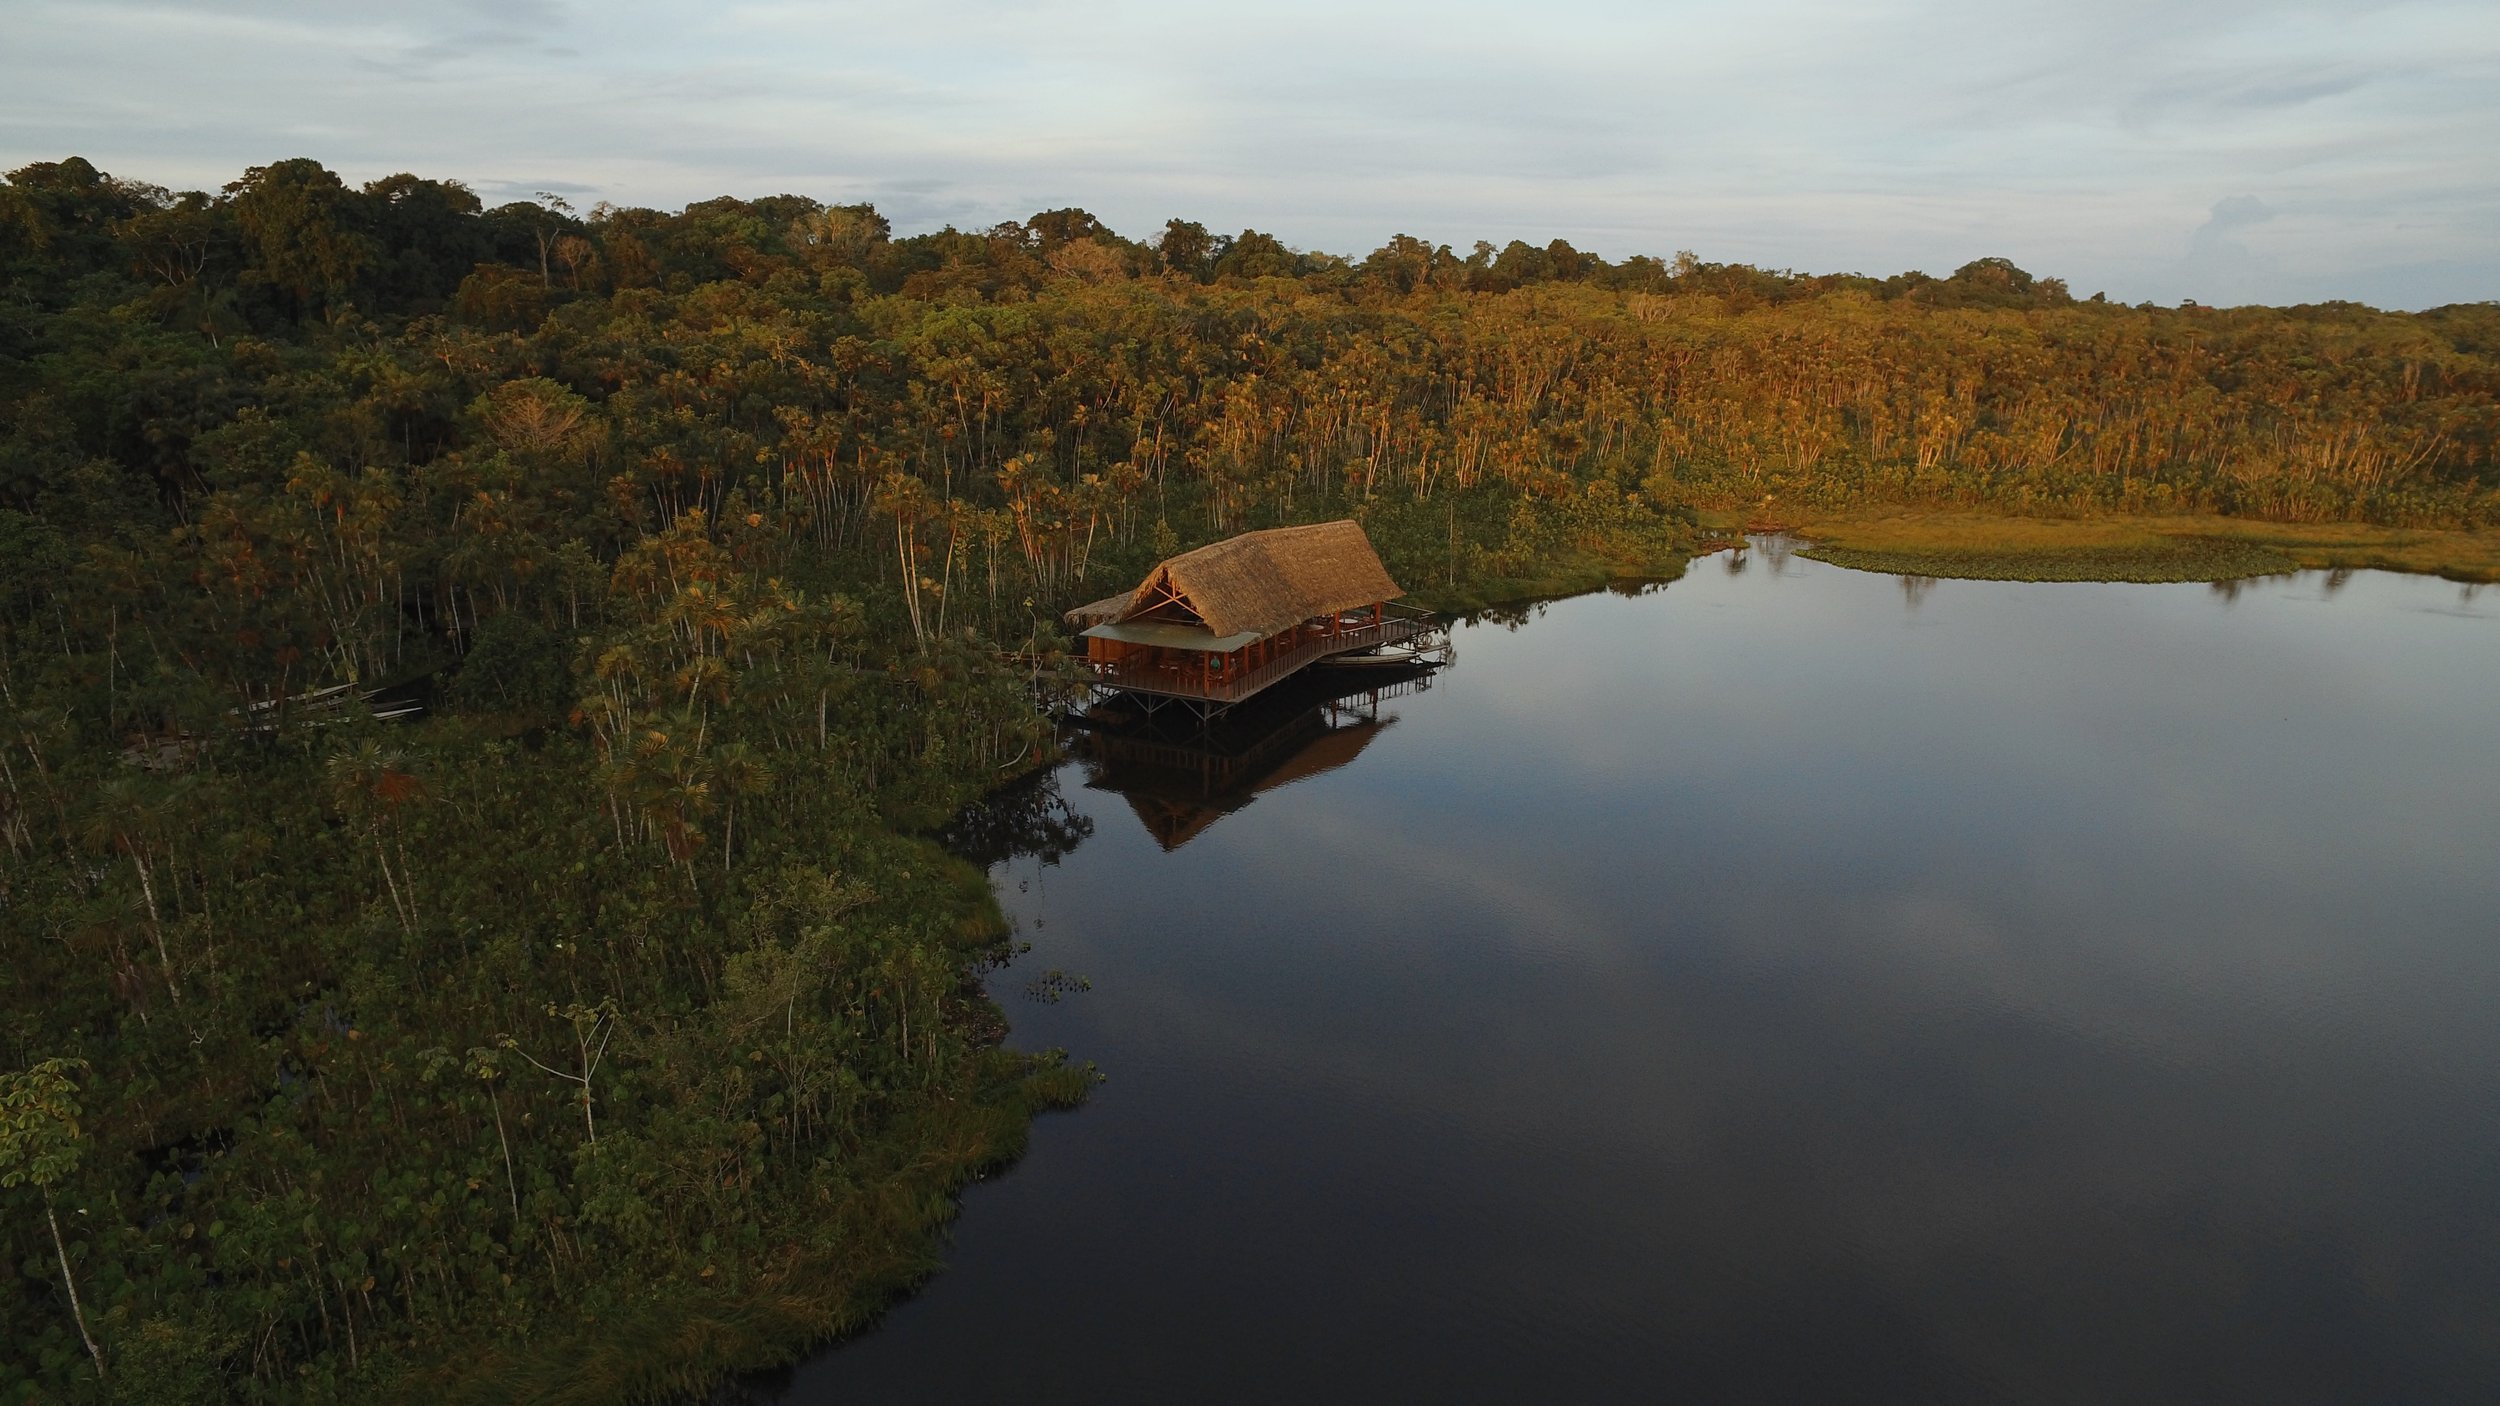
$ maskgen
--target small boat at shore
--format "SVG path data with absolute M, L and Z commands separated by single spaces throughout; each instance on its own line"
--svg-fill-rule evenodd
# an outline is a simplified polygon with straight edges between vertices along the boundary
M 1319 662 L 1330 667 L 1364 667 L 1383 668 L 1416 665 L 1423 659 L 1417 650 L 1394 647 L 1384 647 L 1370 651 L 1333 655 Z

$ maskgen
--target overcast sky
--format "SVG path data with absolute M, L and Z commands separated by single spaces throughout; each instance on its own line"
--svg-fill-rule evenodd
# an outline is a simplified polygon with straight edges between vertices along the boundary
M 401 170 L 464 181 L 493 203 L 539 191 L 664 208 L 723 193 L 875 201 L 905 233 L 1080 204 L 1130 236 L 1150 236 L 1171 216 L 1269 231 L 1298 246 L 1361 254 L 1398 231 L 1453 244 L 1561 237 L 1612 256 L 1693 249 L 1706 259 L 1817 271 L 1940 272 L 1990 254 L 2128 301 L 2289 302 L 2345 297 L 2401 308 L 2500 298 L 2500 3 L 2216 0 L 1852 0 L 1232 3 L 945 0 L 724 4 L 549 0 L 10 0 L 0 54 L 0 163 L 84 155 L 114 173 L 178 187 L 214 187 L 269 159 L 311 155 L 357 181 Z

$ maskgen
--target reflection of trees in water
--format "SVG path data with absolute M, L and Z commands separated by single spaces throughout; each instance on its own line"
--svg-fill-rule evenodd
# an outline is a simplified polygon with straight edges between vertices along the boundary
M 1547 602 L 1529 602 L 1516 604 L 1486 606 L 1470 614 L 1458 617 L 1461 623 L 1471 626 L 1499 626 L 1510 632 L 1515 632 L 1546 612 Z
M 2297 571 L 2269 573 L 2216 580 L 2208 583 L 2210 590 L 2227 604 L 2236 602 L 2242 594 L 2266 586 L 2272 586 L 2297 581 L 2301 573 Z
M 948 851 L 986 868 L 1013 858 L 1032 856 L 1052 865 L 1094 833 L 1094 820 L 1074 811 L 1060 791 L 1056 768 L 1038 771 L 994 792 L 958 813 L 938 834 Z
M 1550 599 L 1518 603 L 1489 605 L 1455 617 L 1455 622 L 1471 627 L 1498 626 L 1509 632 L 1515 632 L 1544 615 L 1555 602 Z M 1599 589 L 1624 598 L 1638 598 L 1664 591 L 1679 578 L 1634 576 L 1610 579 Z
M 1914 612 L 1934 590 L 1937 578 L 1929 576 L 1903 575 L 1897 578 L 1906 603 Z

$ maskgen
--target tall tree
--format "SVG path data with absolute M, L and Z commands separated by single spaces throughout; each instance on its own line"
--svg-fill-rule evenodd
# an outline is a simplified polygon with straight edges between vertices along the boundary
M 0 1189 L 30 1184 L 38 1193 L 56 1255 L 60 1275 L 76 1328 L 100 1379 L 107 1374 L 105 1357 L 87 1325 L 67 1247 L 54 1205 L 52 1192 L 75 1172 L 84 1149 L 80 1103 L 71 1071 L 84 1067 L 82 1062 L 53 1057 L 20 1071 L 0 1073 Z
M 299 316 L 349 296 L 381 251 L 365 227 L 361 205 L 336 174 L 310 158 L 296 158 L 250 169 L 225 188 L 245 247 L 244 281 L 268 288 L 284 298 L 290 311 Z

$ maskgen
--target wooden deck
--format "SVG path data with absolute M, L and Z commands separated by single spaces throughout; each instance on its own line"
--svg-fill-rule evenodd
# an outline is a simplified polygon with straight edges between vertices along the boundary
M 1403 612 L 1389 615 L 1376 624 L 1309 636 L 1290 650 L 1255 667 L 1228 674 L 1206 676 L 1180 665 L 1094 665 L 1096 685 L 1156 697 L 1185 700 L 1202 704 L 1231 705 L 1247 699 L 1302 670 L 1334 656 L 1382 646 L 1404 644 L 1441 631 L 1440 623 L 1428 614 Z

